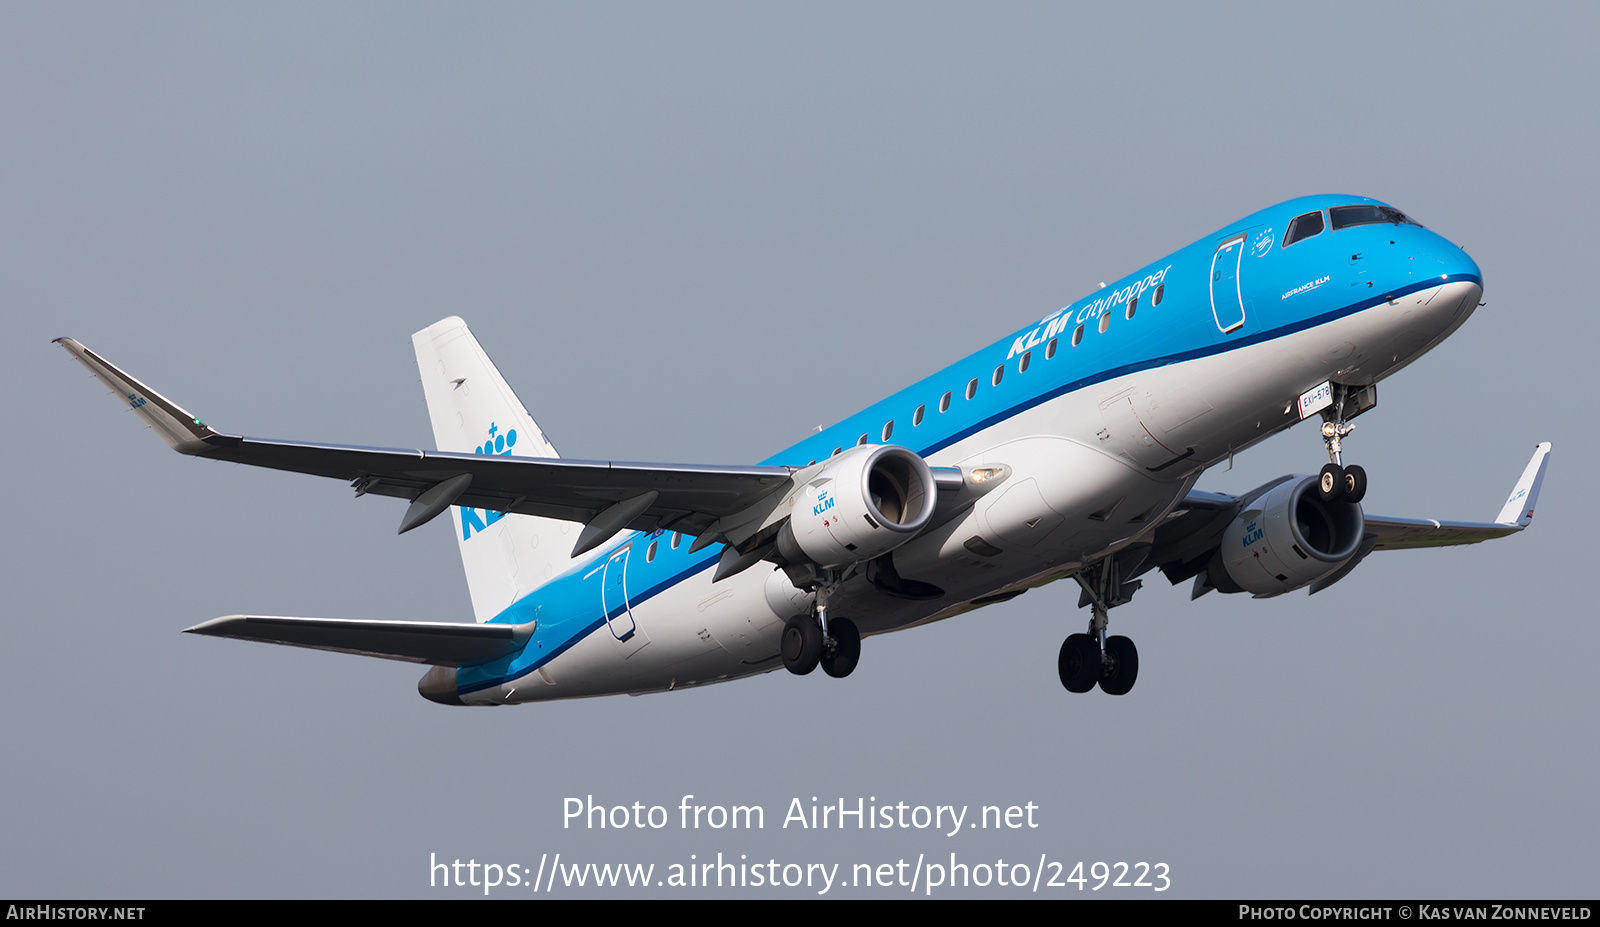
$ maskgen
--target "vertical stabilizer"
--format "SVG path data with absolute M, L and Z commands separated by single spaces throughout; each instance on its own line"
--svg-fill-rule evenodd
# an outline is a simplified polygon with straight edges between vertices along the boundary
M 450 316 L 412 336 L 437 448 L 442 451 L 551 458 L 559 456 L 461 319 Z M 576 525 L 558 520 L 453 506 L 450 523 L 458 541 L 477 621 L 488 621 L 518 599 L 568 568 Z

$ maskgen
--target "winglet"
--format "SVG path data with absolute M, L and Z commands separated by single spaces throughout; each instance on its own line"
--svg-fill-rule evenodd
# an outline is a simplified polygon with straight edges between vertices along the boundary
M 1545 474 L 1552 445 L 1548 441 L 1538 445 L 1532 457 L 1496 519 L 1496 523 L 1524 527 L 1530 524 L 1541 485 Z
M 88 369 L 97 378 L 121 398 L 173 449 L 185 454 L 196 454 L 213 445 L 238 441 L 236 437 L 220 435 L 189 413 L 88 349 L 74 339 L 64 337 L 53 339 Z

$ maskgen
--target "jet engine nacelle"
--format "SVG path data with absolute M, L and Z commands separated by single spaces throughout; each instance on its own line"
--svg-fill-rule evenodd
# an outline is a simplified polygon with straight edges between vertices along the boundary
M 791 496 L 789 519 L 777 536 L 777 549 L 790 563 L 811 563 L 826 567 L 838 567 L 879 557 L 911 539 L 928 524 L 935 508 L 935 480 L 926 463 L 911 450 L 891 445 L 856 446 L 829 461 Z
M 1298 476 L 1289 478 L 1248 504 L 1225 530 L 1222 543 L 1209 571 L 1212 585 L 1225 592 L 1248 591 L 1261 598 L 1299 589 L 1335 572 L 1358 551 L 1365 524 L 1359 504 L 1339 500 L 1323 501 L 1317 493 L 1317 476 Z M 1238 588 L 1229 588 L 1229 579 Z

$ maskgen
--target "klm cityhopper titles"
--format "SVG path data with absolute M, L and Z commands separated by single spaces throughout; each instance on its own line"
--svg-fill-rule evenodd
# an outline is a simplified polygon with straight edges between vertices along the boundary
M 1266 597 L 1333 586 L 1373 551 L 1473 543 L 1516 533 L 1529 525 L 1551 447 L 1542 443 L 1492 523 L 1368 516 L 1361 508 L 1368 475 L 1343 457 L 1351 420 L 1376 406 L 1377 383 L 1439 344 L 1480 306 L 1482 274 L 1465 252 L 1391 206 L 1358 196 L 1310 196 L 1256 212 L 1045 317 L 752 467 L 563 460 L 458 318 L 447 318 L 412 336 L 438 452 L 268 441 L 220 433 L 70 338 L 58 341 L 179 453 L 347 480 L 359 495 L 402 497 L 401 534 L 445 514 L 459 542 L 477 623 L 396 621 L 233 615 L 198 624 L 190 632 L 431 664 L 418 689 L 437 703 L 483 705 L 677 689 L 776 670 L 847 677 L 859 662 L 863 638 L 955 616 L 1058 579 L 1075 580 L 1090 619 L 1061 645 L 1057 672 L 1068 691 L 1127 694 L 1138 676 L 1138 652 L 1128 637 L 1108 634 L 1110 611 L 1130 601 L 1151 569 L 1192 584 L 1195 597 L 1214 591 Z M 1329 462 L 1313 475 L 1285 475 L 1237 498 L 1194 489 L 1205 469 L 1304 419 L 1317 419 Z

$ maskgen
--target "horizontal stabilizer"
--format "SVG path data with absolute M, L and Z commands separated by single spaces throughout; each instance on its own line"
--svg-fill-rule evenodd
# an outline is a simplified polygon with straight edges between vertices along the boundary
M 489 623 L 479 624 L 235 615 L 217 618 L 186 629 L 186 633 L 272 643 L 440 666 L 453 666 L 490 661 L 520 649 L 533 633 L 534 623 L 519 625 Z

